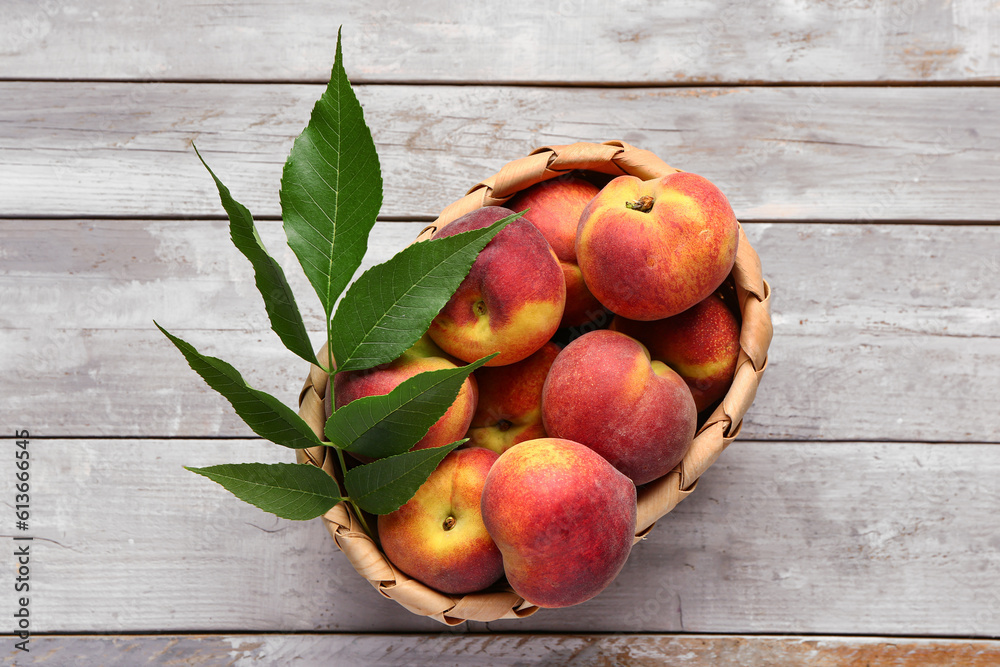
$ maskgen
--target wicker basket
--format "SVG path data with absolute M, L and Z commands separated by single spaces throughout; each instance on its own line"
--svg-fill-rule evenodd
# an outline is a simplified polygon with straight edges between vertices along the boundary
M 752 402 L 765 367 L 772 329 L 769 311 L 770 289 L 762 277 L 759 259 L 740 226 L 738 254 L 730 277 L 742 317 L 739 361 L 730 390 L 700 428 L 685 458 L 672 472 L 639 488 L 636 541 L 642 539 L 657 521 L 693 492 L 700 476 L 739 433 L 743 417 Z M 487 591 L 461 596 L 445 595 L 407 576 L 391 564 L 371 538 L 366 535 L 346 504 L 340 503 L 322 517 L 327 530 L 361 576 L 368 580 L 383 596 L 391 598 L 415 614 L 428 616 L 451 626 L 467 620 L 484 621 L 528 616 L 538 610 L 501 582 Z M 437 220 L 417 237 L 421 240 L 462 215 L 481 206 L 502 205 L 517 192 L 539 182 L 576 170 L 610 176 L 629 174 L 645 180 L 681 170 L 669 166 L 649 151 L 640 150 L 618 140 L 601 144 L 585 143 L 540 148 L 525 157 L 506 164 L 497 174 L 475 185 L 466 196 L 444 209 Z M 300 414 L 321 438 L 325 417 L 324 403 L 329 382 L 328 375 L 314 364 L 300 394 Z M 328 446 L 297 451 L 299 462 L 310 462 L 335 475 L 335 457 Z

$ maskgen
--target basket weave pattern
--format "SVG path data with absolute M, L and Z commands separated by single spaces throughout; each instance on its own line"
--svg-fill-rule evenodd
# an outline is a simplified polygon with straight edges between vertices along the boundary
M 695 490 L 698 479 L 738 435 L 744 415 L 753 401 L 767 362 L 767 351 L 771 340 L 770 289 L 762 277 L 760 261 L 740 226 L 737 257 L 731 276 L 742 318 L 739 359 L 731 388 L 700 429 L 682 462 L 672 472 L 639 488 L 636 542 L 646 536 L 655 522 Z M 507 587 L 463 596 L 445 595 L 411 578 L 394 567 L 365 532 L 344 502 L 323 515 L 325 527 L 360 575 L 369 581 L 380 593 L 418 615 L 428 616 L 451 626 L 467 620 L 482 621 L 525 617 L 538 610 Z M 646 180 L 679 171 L 649 152 L 616 140 L 600 144 L 588 143 L 542 147 L 527 156 L 506 164 L 498 173 L 472 187 L 466 196 L 445 208 L 435 222 L 422 231 L 417 240 L 428 238 L 448 223 L 479 207 L 505 204 L 515 193 L 537 183 L 578 169 L 615 176 L 627 174 Z M 314 364 L 299 396 L 300 414 L 322 439 L 329 376 Z M 335 456 L 328 446 L 296 451 L 299 462 L 310 462 L 335 475 Z

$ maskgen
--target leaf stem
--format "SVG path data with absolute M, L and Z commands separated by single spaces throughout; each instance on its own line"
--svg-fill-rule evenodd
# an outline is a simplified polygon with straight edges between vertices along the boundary
M 330 377 L 330 385 L 327 389 L 327 391 L 332 391 L 333 385 L 333 376 L 335 373 L 334 361 L 332 351 L 333 334 L 332 325 L 332 318 L 331 314 L 327 314 L 326 318 L 327 338 L 327 360 L 328 366 L 325 370 Z
M 368 525 L 362 510 L 354 500 L 349 497 L 343 498 L 350 504 L 364 531 L 370 538 L 374 539 L 374 535 Z M 338 447 L 334 446 L 338 457 L 342 478 L 346 478 L 346 471 L 347 473 L 346 462 L 342 449 Z

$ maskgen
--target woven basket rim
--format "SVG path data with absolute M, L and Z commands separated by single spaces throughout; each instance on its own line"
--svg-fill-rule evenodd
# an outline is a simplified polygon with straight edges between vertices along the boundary
M 737 259 L 730 275 L 741 316 L 740 354 L 731 387 L 697 432 L 688 453 L 673 471 L 639 488 L 636 542 L 646 537 L 655 523 L 695 490 L 699 478 L 739 434 L 743 418 L 755 398 L 756 391 L 767 364 L 767 353 L 773 332 L 770 314 L 770 286 L 763 278 L 759 259 L 740 224 Z M 456 596 L 441 593 L 402 573 L 385 556 L 344 502 L 327 512 L 322 519 L 329 533 L 360 575 L 370 582 L 380 593 L 418 615 L 428 616 L 447 625 L 456 625 L 467 620 L 486 621 L 529 616 L 539 609 L 524 600 L 509 588 Z M 633 147 L 621 140 L 599 143 L 580 142 L 566 145 L 540 147 L 524 157 L 505 164 L 498 173 L 474 185 L 464 197 L 446 207 L 414 240 L 423 240 L 467 212 L 485 206 L 505 204 L 514 194 L 536 183 L 574 171 L 588 171 L 614 176 L 628 174 L 647 180 L 682 170 L 671 167 L 651 152 Z M 299 395 L 300 415 L 322 439 L 329 376 L 314 364 Z M 331 448 L 322 446 L 297 451 L 298 462 L 311 462 L 335 477 L 336 466 Z M 325 358 L 325 345 L 317 357 Z

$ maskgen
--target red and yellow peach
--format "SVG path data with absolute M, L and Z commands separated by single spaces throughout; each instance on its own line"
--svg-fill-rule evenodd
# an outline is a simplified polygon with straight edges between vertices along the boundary
M 620 176 L 608 183 L 586 208 L 580 219 L 576 243 L 577 259 L 587 285 L 598 300 L 616 314 L 635 320 L 656 320 L 676 315 L 706 298 L 720 286 L 734 265 L 738 242 L 738 224 L 729 202 L 717 187 L 702 176 L 681 172 L 646 181 L 633 176 Z
M 604 590 L 621 570 L 631 550 L 637 517 L 636 490 L 633 483 L 592 450 L 577 443 L 555 438 L 544 438 L 519 443 L 502 454 L 489 473 L 482 494 L 482 516 L 487 529 L 502 553 L 504 571 L 512 588 L 528 602 L 543 607 L 563 607 L 584 602 Z
M 550 339 L 557 329 L 565 307 L 566 287 L 557 258 L 539 231 L 527 220 L 519 219 L 510 223 L 487 244 L 454 294 L 433 321 L 428 332 L 432 339 L 446 352 L 464 361 L 470 362 L 495 352 L 501 353 L 486 365 L 497 366 L 513 363 L 530 356 Z M 484 207 L 471 212 L 442 228 L 436 236 L 447 236 L 488 226 L 513 212 L 502 207 Z
M 695 435 L 697 411 L 690 391 L 682 379 L 662 362 L 653 361 L 642 344 L 624 334 L 608 330 L 599 330 L 582 335 L 561 351 L 551 368 L 543 389 L 543 421 L 549 436 L 577 441 L 593 449 L 639 486 L 667 473 L 683 458 Z

